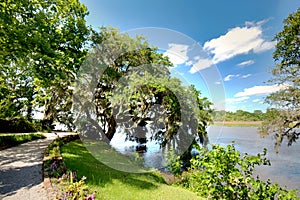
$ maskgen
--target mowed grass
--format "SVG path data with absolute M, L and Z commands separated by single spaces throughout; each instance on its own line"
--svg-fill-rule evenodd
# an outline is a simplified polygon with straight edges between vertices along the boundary
M 15 146 L 22 143 L 28 142 L 34 140 L 47 138 L 42 134 L 18 134 L 14 135 L 10 134 L 0 134 L 0 150 L 14 146 Z
M 203 199 L 196 195 L 196 194 L 179 187 L 166 184 L 163 178 L 159 172 L 153 171 L 146 173 L 130 173 L 116 170 L 105 165 L 100 162 L 90 154 L 88 150 L 84 146 L 81 141 L 78 140 L 73 142 L 68 143 L 61 147 L 61 154 L 66 165 L 69 169 L 76 171 L 78 179 L 84 176 L 87 176 L 86 183 L 92 191 L 97 189 L 96 199 L 121 200 L 150 200 L 159 199 L 163 200 L 174 199 Z M 103 154 L 107 154 L 107 149 L 103 149 Z M 111 152 L 113 157 L 116 152 Z M 99 154 L 101 154 L 101 150 L 99 150 Z

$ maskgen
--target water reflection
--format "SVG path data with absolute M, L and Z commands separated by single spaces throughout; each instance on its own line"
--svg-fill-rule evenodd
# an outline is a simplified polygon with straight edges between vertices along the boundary
M 126 136 L 123 134 L 119 132 L 117 132 L 111 142 L 112 147 L 116 149 L 119 152 L 125 155 L 134 155 L 138 152 L 138 156 L 143 157 L 144 161 L 144 165 L 147 167 L 160 169 L 164 167 L 164 158 L 163 160 L 164 154 L 161 149 L 160 146 L 154 141 L 149 141 L 144 144 L 138 144 L 137 142 L 133 141 L 125 141 Z
M 300 149 L 300 143 L 295 143 L 288 148 L 285 140 L 279 150 L 279 154 L 275 154 L 274 147 L 275 140 L 271 137 L 263 138 L 259 136 L 257 128 L 253 127 L 230 127 L 212 126 L 208 128 L 208 132 L 210 143 L 215 144 L 220 144 L 225 146 L 229 144 L 233 141 L 235 142 L 236 149 L 243 153 L 246 152 L 251 155 L 255 155 L 258 153 L 262 153 L 264 148 L 267 148 L 267 157 L 271 162 L 271 166 L 262 166 L 257 168 L 256 175 L 258 175 L 265 180 L 270 179 L 273 181 L 277 182 L 283 186 L 285 185 L 291 189 L 296 189 L 300 190 L 300 161 L 299 157 Z M 135 150 L 141 150 L 139 155 L 144 157 L 146 167 L 161 168 L 165 162 L 163 157 L 164 154 L 158 145 L 154 141 L 148 142 L 143 147 L 135 142 L 129 141 L 124 142 L 125 137 L 122 133 L 117 133 L 111 142 L 111 145 L 118 151 L 127 155 L 134 155 L 137 151 Z

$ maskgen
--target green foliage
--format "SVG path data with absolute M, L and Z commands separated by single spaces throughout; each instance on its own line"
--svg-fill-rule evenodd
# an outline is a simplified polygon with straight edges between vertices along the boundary
M 88 13 L 86 7 L 77 0 L 59 0 L 53 1 L 35 0 L 31 1 L 15 0 L 5 0 L 0 3 L 0 32 L 1 36 L 0 43 L 0 118 L 10 118 L 23 116 L 30 120 L 35 109 L 40 107 L 44 107 L 45 120 L 54 120 L 70 122 L 70 118 L 71 96 L 72 92 L 69 87 L 74 80 L 75 75 L 87 52 L 86 47 L 87 41 L 90 31 L 85 22 L 85 17 Z
M 266 98 L 266 102 L 270 104 L 273 107 L 277 109 L 277 113 L 266 120 L 262 130 L 264 134 L 268 134 L 275 133 L 277 137 L 276 148 L 280 145 L 285 136 L 288 140 L 288 145 L 290 145 L 299 138 L 300 132 L 293 128 L 300 126 L 300 58 L 300 42 L 299 38 L 300 32 L 300 7 L 295 13 L 291 13 L 284 21 L 284 26 L 282 31 L 276 34 L 274 39 L 276 42 L 276 48 L 273 55 L 276 65 L 272 70 L 273 78 L 269 81 L 284 86 L 280 91 L 271 94 Z
M 222 110 L 223 111 L 213 111 L 212 116 L 213 120 L 216 121 L 242 121 L 246 122 L 253 121 L 260 121 L 264 120 L 265 116 L 265 112 L 264 114 L 261 110 L 254 110 L 252 113 L 247 111 L 239 110 L 238 110 L 235 112 L 226 111 Z
M 86 177 L 84 176 L 78 181 L 73 180 L 76 179 L 76 175 L 74 172 L 68 171 L 67 176 L 65 173 L 59 180 L 60 188 L 62 191 L 60 195 L 59 193 L 56 197 L 57 199 L 74 200 L 94 200 L 96 196 L 96 191 L 95 191 L 91 194 L 87 194 L 89 193 L 89 189 L 87 185 L 85 183 Z
M 87 113 L 87 110 L 96 110 L 97 120 L 93 119 L 88 119 L 92 124 L 97 127 L 97 133 L 101 132 L 105 135 L 101 137 L 111 140 L 115 133 L 117 124 L 113 114 L 117 115 L 123 112 L 118 112 L 118 106 L 112 105 L 112 98 L 119 99 L 125 96 L 125 95 L 119 98 L 115 90 L 121 78 L 125 81 L 127 76 L 124 76 L 130 72 L 133 73 L 137 67 L 152 63 L 170 66 L 170 62 L 162 54 L 157 52 L 157 48 L 150 46 L 144 37 L 138 36 L 134 38 L 131 37 L 127 34 L 121 33 L 116 29 L 109 27 L 102 27 L 99 33 L 94 32 L 93 39 L 95 48 L 90 53 L 86 60 L 83 64 L 78 75 L 79 80 L 83 80 L 83 85 L 77 84 L 75 93 L 76 99 L 88 101 L 91 93 L 95 93 L 95 101 L 90 104 L 91 108 L 85 110 L 86 112 L 81 114 L 89 116 L 93 111 Z M 169 72 L 165 70 L 159 70 L 163 73 L 160 75 L 165 75 Z M 81 105 L 88 106 L 87 102 L 81 102 Z M 87 83 L 87 77 L 94 77 Z M 130 85 L 132 80 L 127 80 Z M 128 95 L 130 96 L 134 95 L 133 93 Z M 102 77 L 98 77 L 99 74 Z
M 255 156 L 251 156 L 247 154 L 241 155 L 241 153 L 235 149 L 234 144 L 224 147 L 217 145 L 213 145 L 211 150 L 207 151 L 207 149 L 198 149 L 200 154 L 191 160 L 191 167 L 188 172 L 183 174 L 183 180 L 180 185 L 190 190 L 195 192 L 199 195 L 213 199 L 272 199 L 276 198 L 281 199 L 299 199 L 296 195 L 297 191 L 291 191 L 282 188 L 277 184 L 272 184 L 268 181 L 264 182 L 258 178 L 253 178 L 253 173 L 256 165 L 270 165 L 270 161 L 266 159 L 266 148 L 264 152 Z
M 17 135 L 0 135 L 0 150 L 10 147 L 15 146 L 22 143 L 28 142 L 34 140 L 40 139 L 44 139 L 45 137 L 44 135 L 40 134 L 19 134 Z
M 182 171 L 182 163 L 183 165 L 181 158 L 181 157 L 176 154 L 175 153 L 173 150 L 174 149 L 170 149 L 167 153 L 166 158 L 166 166 L 168 171 L 175 175 L 181 175 Z
M 175 145 L 180 142 L 190 145 L 191 140 L 187 140 L 188 131 L 197 136 L 202 143 L 207 143 L 207 136 L 205 128 L 210 120 L 211 104 L 206 98 L 202 98 L 194 86 L 185 87 L 179 79 L 171 77 L 170 69 L 172 66 L 168 58 L 158 51 L 156 47 L 151 47 L 145 38 L 140 36 L 133 38 L 125 33 L 119 33 L 117 29 L 108 28 L 101 28 L 100 33 L 95 33 L 95 47 L 87 58 L 78 74 L 78 84 L 76 85 L 75 98 L 76 128 L 85 136 L 91 139 L 102 140 L 109 142 L 115 134 L 117 125 L 126 135 L 126 139 L 141 142 L 139 139 L 146 141 L 146 134 L 138 130 L 148 125 L 151 129 L 153 134 L 148 139 L 157 141 L 162 147 Z M 179 134 L 178 131 L 183 130 L 184 134 Z M 93 120 L 91 116 L 97 116 Z M 140 137 L 136 137 L 138 132 Z M 98 41 L 100 45 L 96 45 Z
M 22 117 L 20 118 L 2 119 L 0 119 L 0 133 L 27 133 L 31 132 L 42 131 L 41 125 L 38 121 L 34 122 L 28 120 Z

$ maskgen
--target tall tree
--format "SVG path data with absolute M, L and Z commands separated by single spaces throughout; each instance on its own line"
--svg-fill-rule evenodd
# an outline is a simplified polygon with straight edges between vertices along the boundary
M 196 135 L 203 144 L 207 140 L 205 128 L 210 118 L 210 103 L 204 98 L 200 98 L 200 92 L 196 90 L 194 86 L 189 87 L 183 86 L 182 82 L 177 78 L 171 77 L 170 68 L 172 64 L 163 54 L 158 52 L 157 48 L 150 46 L 145 38 L 138 36 L 134 39 L 127 34 L 120 34 L 116 29 L 108 28 L 102 28 L 98 36 L 95 41 L 101 42 L 91 52 L 82 66 L 78 75 L 78 82 L 76 86 L 74 98 L 75 99 L 74 110 L 76 116 L 76 124 L 81 133 L 90 138 L 103 140 L 108 142 L 113 138 L 117 128 L 126 134 L 127 139 L 143 143 L 148 139 L 156 141 L 163 146 L 170 145 L 178 147 L 179 142 L 188 145 L 192 143 L 190 135 Z M 151 132 L 151 136 L 146 136 L 144 132 Z
M 26 115 L 27 119 L 31 119 L 32 117 L 31 115 L 33 111 L 32 103 L 34 92 L 33 79 L 30 68 L 30 60 L 21 60 L 15 62 L 10 65 L 0 65 L 0 77 L 1 81 L 0 86 L 0 118 L 7 118 L 9 119 L 19 117 L 23 114 Z
M 275 40 L 276 42 L 276 49 L 272 56 L 277 63 L 276 66 L 272 71 L 274 77 L 271 81 L 276 83 L 286 85 L 285 89 L 283 89 L 270 95 L 266 98 L 266 102 L 273 106 L 278 111 L 270 110 L 268 112 L 275 114 L 266 120 L 263 126 L 262 132 L 266 134 L 275 133 L 277 139 L 276 145 L 277 149 L 285 136 L 288 140 L 288 145 L 290 145 L 299 138 L 300 133 L 299 129 L 295 129 L 300 126 L 300 8 L 294 13 L 290 14 L 284 21 L 284 26 L 282 31 L 276 34 Z
M 60 112 L 64 113 L 70 109 L 70 101 L 71 91 L 69 87 L 74 80 L 75 75 L 85 56 L 87 51 L 85 47 L 90 31 L 87 26 L 84 18 L 88 13 L 86 7 L 77 0 L 5 0 L 0 3 L 0 39 L 0 64 L 3 69 L 19 74 L 14 80 L 18 82 L 18 87 L 22 87 L 20 72 L 24 72 L 28 78 L 26 81 L 32 85 L 33 90 L 23 96 L 19 93 L 20 98 L 27 99 L 27 111 L 31 112 L 31 108 L 39 106 L 44 107 L 44 119 L 51 123 L 56 119 L 61 120 Z M 12 92 L 12 88 L 5 87 L 5 83 L 12 82 L 7 78 L 7 74 L 2 74 L 3 84 L 0 84 L 2 88 Z M 33 113 L 28 113 L 28 118 L 29 116 Z

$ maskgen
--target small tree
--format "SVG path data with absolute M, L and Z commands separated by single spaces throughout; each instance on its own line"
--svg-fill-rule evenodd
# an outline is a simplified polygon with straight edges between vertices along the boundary
M 290 14 L 287 19 L 284 20 L 284 27 L 282 31 L 278 33 L 274 39 L 276 42 L 276 49 L 273 55 L 274 60 L 277 62 L 276 67 L 273 68 L 272 73 L 275 77 L 269 81 L 286 86 L 283 89 L 270 95 L 266 99 L 265 101 L 277 109 L 276 115 L 272 115 L 263 123 L 262 134 L 266 134 L 275 133 L 277 139 L 276 145 L 277 149 L 282 142 L 285 136 L 288 140 L 288 145 L 290 145 L 299 138 L 300 131 L 296 129 L 300 124 L 300 8 L 294 13 Z M 272 111 L 274 114 L 274 110 L 269 110 Z

